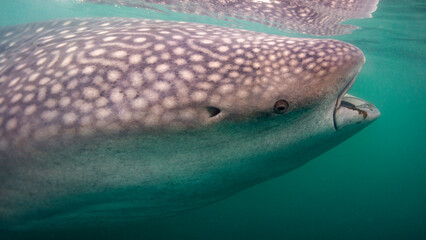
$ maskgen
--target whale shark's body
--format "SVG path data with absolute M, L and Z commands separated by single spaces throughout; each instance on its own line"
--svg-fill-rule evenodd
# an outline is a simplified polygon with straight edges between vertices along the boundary
M 367 18 L 376 10 L 379 0 L 270 0 L 163 0 L 79 0 L 80 2 L 110 4 L 116 6 L 121 6 L 150 9 L 161 12 L 168 13 L 168 11 L 190 13 L 208 16 L 238 23 L 242 20 L 259 23 L 283 30 L 315 35 L 330 35 L 347 34 L 358 28 L 357 26 L 340 24 L 350 19 Z M 248 24 L 243 22 L 239 24 Z
M 378 111 L 372 104 L 345 94 L 354 81 L 364 62 L 364 56 L 359 49 L 349 44 L 334 40 L 307 39 L 291 38 L 201 24 L 118 18 L 62 20 L 0 28 L 0 228 L 61 226 L 74 227 L 132 221 L 173 214 L 212 203 L 260 182 L 280 175 L 300 166 L 359 131 L 379 115 Z

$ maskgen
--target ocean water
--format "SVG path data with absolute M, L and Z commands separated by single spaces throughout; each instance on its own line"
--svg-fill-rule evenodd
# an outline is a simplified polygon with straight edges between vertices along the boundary
M 118 227 L 44 232 L 35 231 L 20 233 L 0 233 L 0 239 L 411 239 L 426 239 L 426 3 L 422 0 L 382 0 L 372 19 L 351 20 L 347 22 L 362 27 L 351 34 L 330 37 L 352 43 L 364 51 L 367 61 L 349 93 L 374 103 L 382 113 L 380 118 L 359 133 L 333 149 L 294 171 L 280 177 L 258 185 L 210 206 L 172 217 Z M 152 11 L 110 6 L 83 4 L 69 0 L 0 0 L 0 25 L 10 25 L 58 18 L 111 16 L 134 17 L 200 22 L 227 26 L 226 22 L 206 17 L 182 14 L 160 14 Z M 254 24 L 243 28 L 274 34 L 285 34 L 275 29 Z

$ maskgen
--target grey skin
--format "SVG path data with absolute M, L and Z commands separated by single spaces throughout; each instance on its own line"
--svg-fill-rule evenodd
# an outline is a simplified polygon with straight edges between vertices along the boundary
M 334 40 L 291 38 L 201 24 L 116 18 L 62 20 L 0 28 L 0 227 L 4 229 L 63 227 L 73 228 L 110 224 L 117 224 L 165 216 L 204 206 L 227 197 L 253 185 L 291 171 L 333 147 L 362 129 L 379 116 L 379 111 L 371 104 L 352 96 L 345 95 L 366 60 L 359 49 L 349 44 Z
M 352 25 L 343 25 L 341 23 L 351 19 L 370 18 L 372 13 L 376 10 L 379 0 L 271 0 L 80 0 L 80 2 L 107 4 L 117 6 L 121 6 L 150 9 L 166 13 L 170 11 L 196 14 L 203 15 L 235 22 L 242 20 L 259 23 L 283 30 L 288 30 L 304 34 L 321 35 L 332 35 L 347 34 L 360 27 Z

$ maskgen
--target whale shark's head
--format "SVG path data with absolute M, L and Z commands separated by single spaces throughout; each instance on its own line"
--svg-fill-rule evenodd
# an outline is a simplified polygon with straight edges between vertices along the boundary
M 379 112 L 372 104 L 346 94 L 365 61 L 363 53 L 357 48 L 342 41 L 286 37 L 200 24 L 132 19 L 106 18 L 65 20 L 37 23 L 0 29 L 0 197 L 0 214 L 13 215 L 25 213 L 28 209 L 51 208 L 51 199 L 62 197 L 57 206 L 65 206 L 70 203 L 83 207 L 105 201 L 109 202 L 126 201 L 120 198 L 121 194 L 109 194 L 109 190 L 137 186 L 131 196 L 148 211 L 140 215 L 164 215 L 201 205 L 227 196 L 248 186 L 297 167 L 354 134 L 378 117 Z M 107 194 L 78 198 L 68 197 L 94 192 Z M 97 214 L 115 214 L 112 203 L 107 211 L 93 211 Z M 162 193 L 160 189 L 168 189 L 167 194 Z

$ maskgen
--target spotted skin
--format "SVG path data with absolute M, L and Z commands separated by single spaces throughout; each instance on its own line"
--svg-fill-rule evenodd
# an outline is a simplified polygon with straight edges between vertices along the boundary
M 33 24 L 3 30 L 1 34 L 4 38 L 1 48 L 5 49 L 0 56 L 1 87 L 0 94 L 0 134 L 8 137 L 2 140 L 2 145 L 30 138 L 41 140 L 57 135 L 82 134 L 105 129 L 118 130 L 139 128 L 184 127 L 208 124 L 218 118 L 211 118 L 205 108 L 211 106 L 224 110 L 222 115 L 229 118 L 271 111 L 274 101 L 282 97 L 291 102 L 290 111 L 307 105 L 336 90 L 333 82 L 338 85 L 345 82 L 337 82 L 339 78 L 329 78 L 345 70 L 346 65 L 359 64 L 358 59 L 363 57 L 361 52 L 354 46 L 338 41 L 289 38 L 209 26 L 198 24 L 186 24 L 144 20 L 107 19 L 86 20 L 82 19 Z M 332 88 L 320 88 L 328 80 Z M 31 41 L 26 40 L 25 36 L 30 36 Z M 258 101 L 265 98 L 270 102 Z
M 175 12 L 193 13 L 228 20 L 232 20 L 238 22 L 239 19 L 259 23 L 283 30 L 288 30 L 304 34 L 321 35 L 332 35 L 347 34 L 358 28 L 357 26 L 340 24 L 350 19 L 369 18 L 377 8 L 378 0 L 289 0 L 285 1 L 279 0 L 185 0 L 135 0 L 81 0 L 81 2 L 98 3 L 120 6 L 151 9 L 161 11 L 165 8 Z
M 290 38 L 202 24 L 119 18 L 95 18 L 62 20 L 0 28 L 0 229 L 21 226 L 32 228 L 55 226 L 78 228 L 82 226 L 97 224 L 99 219 L 112 224 L 123 222 L 144 220 L 177 213 L 209 204 L 227 197 L 250 186 L 292 170 L 334 146 L 372 122 L 378 116 L 375 107 L 362 100 L 346 99 L 343 95 L 353 83 L 364 62 L 364 56 L 359 49 L 349 44 L 334 40 Z

